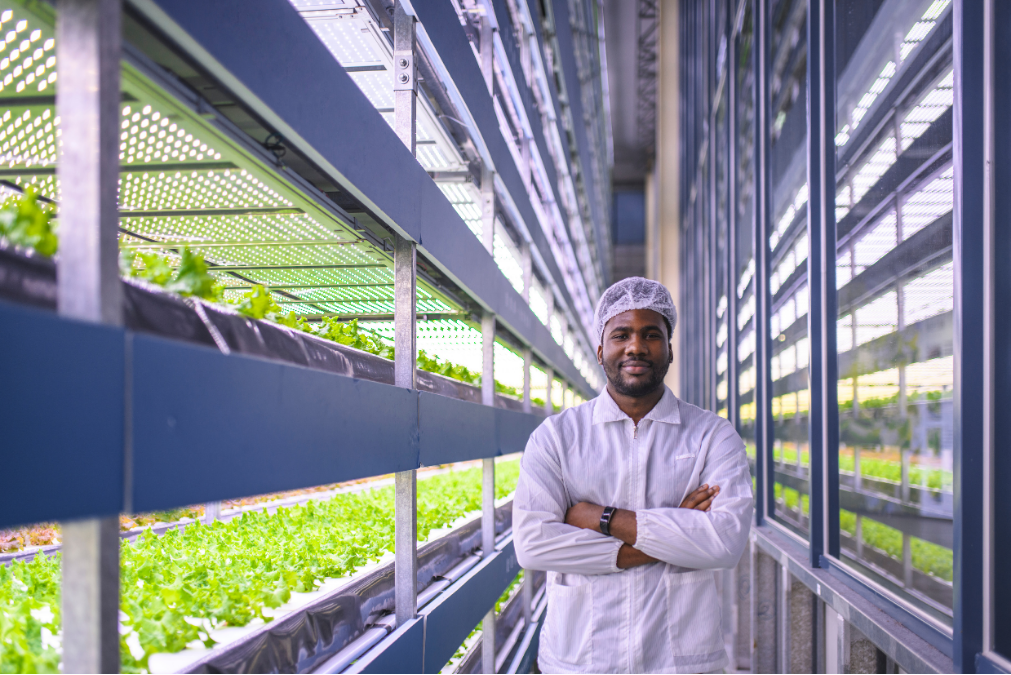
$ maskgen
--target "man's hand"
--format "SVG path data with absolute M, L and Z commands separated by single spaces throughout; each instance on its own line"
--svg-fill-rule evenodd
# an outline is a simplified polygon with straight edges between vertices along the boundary
M 704 484 L 688 495 L 680 504 L 680 508 L 685 508 L 703 511 L 709 511 L 714 498 L 718 495 L 720 489 L 718 485 L 710 487 L 708 484 Z
M 600 532 L 599 523 L 605 507 L 588 502 L 579 502 L 568 509 L 565 518 L 566 524 L 581 528 Z M 680 508 L 685 508 L 703 511 L 710 511 L 713 500 L 719 493 L 719 485 L 711 486 L 704 484 L 688 495 L 680 504 Z M 630 544 L 634 544 L 635 512 L 618 509 L 612 517 L 611 526 L 612 534 Z M 621 525 L 629 525 L 629 516 L 631 516 L 632 536 L 628 537 L 621 536 L 620 531 L 627 529 Z M 614 529 L 618 525 L 618 532 Z
M 624 542 L 618 553 L 617 566 L 622 569 L 657 561 L 634 547 L 637 539 L 637 520 L 635 511 L 619 509 L 612 516 L 610 524 L 611 535 Z M 565 518 L 565 523 L 578 528 L 600 532 L 600 520 L 605 507 L 588 502 L 578 502 L 568 509 Z M 691 493 L 682 501 L 680 508 L 709 511 L 714 499 L 719 493 L 719 485 L 711 486 L 704 484 Z

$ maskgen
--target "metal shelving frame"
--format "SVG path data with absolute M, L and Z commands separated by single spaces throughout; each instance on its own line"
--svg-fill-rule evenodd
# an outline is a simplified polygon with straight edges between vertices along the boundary
M 524 404 L 529 412 L 529 370 L 535 358 L 574 391 L 592 398 L 594 389 L 528 304 L 529 283 L 518 293 L 493 262 L 491 238 L 476 239 L 430 174 L 415 160 L 419 66 L 434 68 L 471 124 L 467 131 L 494 189 L 484 206 L 504 213 L 523 239 L 534 267 L 550 288 L 554 306 L 577 331 L 576 349 L 584 369 L 595 361 L 584 326 L 596 288 L 573 285 L 586 272 L 559 267 L 575 249 L 542 229 L 545 204 L 567 228 L 556 189 L 572 189 L 572 167 L 554 165 L 530 102 L 528 73 L 517 73 L 500 36 L 496 36 L 500 82 L 523 107 L 524 133 L 538 145 L 531 167 L 518 166 L 494 108 L 500 105 L 449 2 L 399 2 L 392 6 L 394 123 L 390 125 L 290 3 L 280 0 L 210 4 L 193 0 L 61 0 L 13 6 L 34 25 L 24 35 L 57 54 L 37 76 L 59 75 L 60 98 L 38 78 L 38 91 L 2 92 L 3 102 L 32 125 L 36 116 L 52 126 L 24 126 L 34 146 L 7 149 L 2 173 L 10 191 L 33 186 L 61 209 L 57 314 L 0 302 L 0 342 L 6 355 L 0 371 L 19 397 L 0 413 L 8 439 L 7 468 L 22 475 L 47 475 L 45 500 L 24 484 L 3 492 L 0 526 L 55 520 L 64 523 L 64 668 L 73 671 L 103 672 L 118 669 L 118 513 L 154 510 L 392 473 L 396 475 L 397 628 L 358 660 L 357 671 L 438 671 L 482 616 L 490 627 L 494 602 L 518 571 L 510 540 L 494 541 L 494 456 L 521 451 L 543 416 L 494 407 L 493 377 L 484 378 L 483 405 L 416 390 L 414 338 L 419 315 L 455 316 L 482 328 L 486 373 L 493 368 L 492 347 L 497 333 L 525 354 Z M 118 246 L 177 254 L 184 245 L 202 250 L 233 293 L 263 282 L 283 307 L 312 308 L 306 315 L 395 319 L 396 385 L 360 380 L 123 329 L 118 273 Z M 484 550 L 481 563 L 418 613 L 416 570 L 416 468 L 484 458 Z M 529 662 L 540 624 L 535 620 L 520 639 Z M 553 193 L 535 204 L 530 186 L 537 179 Z M 522 33 L 537 52 L 540 26 L 532 22 Z M 485 651 L 494 658 L 494 630 L 486 630 Z M 569 183 L 545 185 L 560 172 Z M 594 209 L 594 231 L 605 226 Z M 546 104 L 559 111 L 557 92 Z

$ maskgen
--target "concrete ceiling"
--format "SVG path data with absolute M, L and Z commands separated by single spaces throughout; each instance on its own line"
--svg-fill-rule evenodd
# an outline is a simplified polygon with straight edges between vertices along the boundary
M 604 22 L 610 106 L 614 153 L 613 184 L 616 188 L 642 186 L 648 166 L 652 144 L 644 141 L 655 137 L 655 102 L 651 110 L 650 103 L 655 101 L 655 77 L 640 77 L 640 46 L 648 56 L 656 41 L 652 40 L 656 0 L 604 0 Z

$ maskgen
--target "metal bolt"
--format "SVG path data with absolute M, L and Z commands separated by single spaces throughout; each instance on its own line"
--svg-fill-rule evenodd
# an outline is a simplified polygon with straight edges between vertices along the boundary
M 404 58 L 401 58 L 399 62 L 401 68 L 405 68 L 407 67 L 409 63 L 408 59 Z
M 400 82 L 403 84 L 409 83 L 410 77 L 407 73 L 402 73 L 400 76 Z

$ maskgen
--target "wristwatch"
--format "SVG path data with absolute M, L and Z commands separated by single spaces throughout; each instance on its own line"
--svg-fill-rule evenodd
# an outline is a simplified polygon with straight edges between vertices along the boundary
M 604 508 L 604 510 L 600 518 L 599 525 L 600 530 L 605 536 L 610 536 L 610 522 L 617 509 L 616 507 L 609 506 Z

